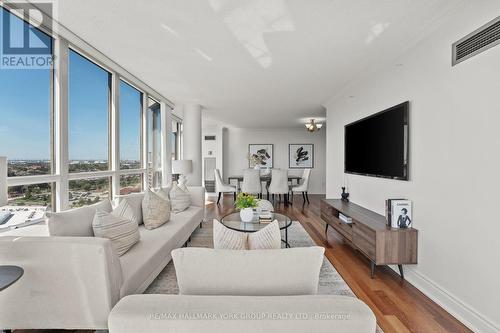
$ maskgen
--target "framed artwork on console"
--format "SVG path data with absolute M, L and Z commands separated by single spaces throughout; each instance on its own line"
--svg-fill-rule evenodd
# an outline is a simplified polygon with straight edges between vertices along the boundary
M 295 169 L 314 168 L 314 144 L 289 144 L 289 169 Z

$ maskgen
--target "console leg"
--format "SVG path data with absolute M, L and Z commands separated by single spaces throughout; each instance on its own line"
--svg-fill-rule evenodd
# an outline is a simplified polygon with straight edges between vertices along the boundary
M 372 280 L 374 278 L 375 268 L 375 264 L 372 260 L 370 263 L 371 269 L 371 276 Z
M 330 224 L 326 223 L 325 232 L 326 235 L 327 233 L 327 232 L 329 225 Z
M 398 265 L 399 270 L 401 278 L 402 279 L 404 280 L 404 276 L 403 267 L 402 265 Z

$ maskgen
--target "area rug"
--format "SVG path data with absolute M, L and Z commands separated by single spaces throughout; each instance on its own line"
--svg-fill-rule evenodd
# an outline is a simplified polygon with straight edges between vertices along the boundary
M 318 292 L 319 294 L 338 295 L 356 297 L 347 284 L 325 256 L 320 273 Z M 145 292 L 147 294 L 178 294 L 178 289 L 175 270 L 172 260 L 148 288 Z M 293 247 L 306 247 L 316 245 L 309 235 L 298 221 L 294 221 L 289 228 L 288 235 L 289 244 Z M 191 238 L 190 247 L 202 247 L 213 248 L 212 227 L 212 221 L 204 222 L 202 228 L 198 228 L 193 234 Z M 377 333 L 384 333 L 378 326 Z

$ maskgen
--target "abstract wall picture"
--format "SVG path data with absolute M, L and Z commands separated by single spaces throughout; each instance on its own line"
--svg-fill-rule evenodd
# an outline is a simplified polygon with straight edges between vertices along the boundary
M 263 168 L 268 168 L 266 167 L 273 168 L 273 144 L 249 144 L 249 168 L 253 168 L 257 165 Z
M 314 144 L 289 144 L 289 168 L 293 169 L 294 168 L 314 168 Z

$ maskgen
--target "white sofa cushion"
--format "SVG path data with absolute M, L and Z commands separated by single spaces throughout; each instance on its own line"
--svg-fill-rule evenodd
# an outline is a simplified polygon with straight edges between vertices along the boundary
M 180 187 L 175 183 L 173 183 L 170 193 L 171 207 L 172 211 L 175 213 L 181 212 L 188 208 L 191 204 L 191 196 L 188 190 L 185 186 Z
M 121 203 L 121 201 L 127 201 L 130 206 L 134 212 L 135 218 L 140 226 L 143 222 L 142 203 L 145 193 L 141 192 L 142 193 L 133 193 L 126 195 L 121 196 L 117 196 L 118 202 Z
M 275 333 L 301 333 L 305 332 L 324 333 L 340 332 L 345 333 L 376 333 L 376 320 L 375 316 L 368 306 L 358 299 L 353 297 L 330 295 L 298 296 L 270 296 L 266 297 L 232 296 L 196 296 L 174 295 L 132 295 L 121 300 L 112 310 L 109 317 L 109 333 L 133 333 L 137 332 L 160 333 L 166 332 L 187 333 L 197 332 L 210 333 L 258 332 Z M 193 317 L 211 314 L 213 318 L 205 320 L 188 320 L 180 316 L 189 314 Z M 248 315 L 250 319 L 232 320 L 237 315 L 243 316 Z M 169 318 L 161 316 L 166 314 L 173 315 Z M 177 317 L 173 318 L 174 313 Z
M 47 212 L 46 214 L 49 233 L 52 236 L 63 236 L 86 237 L 90 237 L 94 236 L 92 225 L 93 219 L 97 209 L 106 212 L 111 212 L 112 208 L 111 203 L 108 198 L 98 203 L 91 205 L 60 212 Z
M 317 293 L 320 269 L 324 258 L 324 247 L 309 247 L 305 248 L 278 249 L 274 250 L 234 251 L 200 248 L 182 248 L 171 251 L 176 271 L 180 294 L 189 295 L 243 295 L 263 296 L 286 295 L 308 295 Z
M 176 248 L 181 247 L 187 240 L 194 230 L 198 227 L 204 216 L 204 210 L 199 207 L 195 207 L 191 206 L 186 210 L 177 214 L 172 215 L 170 221 L 153 230 L 147 230 L 143 225 L 139 226 L 139 231 L 141 236 L 141 240 L 120 258 L 123 276 L 123 283 L 121 287 L 121 296 L 143 292 L 171 259 L 171 251 Z
M 131 248 L 135 244 L 139 241 L 140 236 L 137 222 L 128 218 L 118 215 L 131 209 L 126 201 L 118 208 L 123 208 L 116 212 L 109 213 L 102 211 L 97 211 L 94 217 L 93 224 L 94 235 L 98 237 L 110 239 L 113 248 L 120 257 Z
M 214 249 L 238 250 L 279 249 L 281 248 L 281 234 L 278 221 L 274 221 L 266 226 L 262 229 L 256 232 L 250 233 L 242 232 L 230 229 L 225 226 L 214 218 L 213 223 L 213 233 Z
M 248 240 L 248 236 L 246 233 L 233 230 L 226 227 L 221 223 L 215 219 L 213 221 L 213 235 L 214 249 L 239 250 L 245 250 L 248 248 L 247 244 Z
M 170 201 L 165 199 L 161 196 L 149 190 L 145 195 L 142 204 L 143 222 L 146 229 L 151 230 L 157 228 L 168 221 L 170 218 Z
M 262 229 L 256 232 L 248 234 L 248 242 L 247 242 L 249 250 L 270 249 L 281 249 L 281 233 L 278 221 L 274 219 L 274 221 L 266 226 Z

